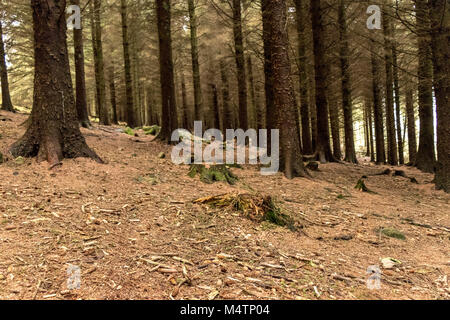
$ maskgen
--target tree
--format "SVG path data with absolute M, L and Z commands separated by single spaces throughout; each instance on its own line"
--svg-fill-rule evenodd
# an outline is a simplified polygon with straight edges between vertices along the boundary
M 394 165 L 398 165 L 396 133 L 395 128 L 394 103 L 393 80 L 393 68 L 392 45 L 392 24 L 390 18 L 391 13 L 389 10 L 389 0 L 388 0 L 383 11 L 383 24 L 385 57 L 386 83 L 385 87 L 386 93 L 386 123 L 387 131 L 388 149 L 387 151 L 389 164 Z
M 0 20 L 0 74 L 2 94 L 2 105 L 1 109 L 7 111 L 11 112 L 15 112 L 11 99 L 10 94 L 8 77 L 8 73 L 7 69 L 6 60 L 5 48 L 3 38 L 3 32 L 2 23 Z
M 233 18 L 233 30 L 235 49 L 235 54 L 237 73 L 238 96 L 239 104 L 239 127 L 247 131 L 248 127 L 247 85 L 247 81 L 245 65 L 244 49 L 242 27 L 241 0 L 232 0 Z
M 162 127 L 159 138 L 167 143 L 170 141 L 172 132 L 176 129 L 178 125 L 177 120 L 176 101 L 174 81 L 174 75 L 172 53 L 171 22 L 171 0 L 156 0 L 156 6 L 159 41 L 160 79 L 161 84 L 162 106 Z
M 66 0 L 31 0 L 33 18 L 34 34 L 35 71 L 34 98 L 30 124 L 24 136 L 11 146 L 10 151 L 13 156 L 33 157 L 37 156 L 39 161 L 47 161 L 53 165 L 65 158 L 86 157 L 101 161 L 97 154 L 89 148 L 80 132 L 78 119 L 73 92 L 66 38 L 67 26 L 65 16 Z
M 196 11 L 195 0 L 188 0 L 189 21 L 190 27 L 190 32 L 191 54 L 193 75 L 194 93 L 194 110 L 195 120 L 201 121 L 202 117 L 202 90 L 201 85 L 199 57 L 198 43 L 197 28 L 198 30 Z
M 136 117 L 134 108 L 133 85 L 131 71 L 131 67 L 129 47 L 128 32 L 127 4 L 126 0 L 121 0 L 121 11 L 122 33 L 122 40 L 124 63 L 125 82 L 126 102 L 126 115 L 127 123 L 129 127 L 136 127 L 137 125 Z
M 417 149 L 416 128 L 416 123 L 414 107 L 414 102 L 413 91 L 411 87 L 406 88 L 406 95 L 405 99 L 406 107 L 407 119 L 408 141 L 409 164 L 413 165 L 416 160 Z
M 417 168 L 425 172 L 433 173 L 435 165 L 434 119 L 433 114 L 432 70 L 431 49 L 429 38 L 430 22 L 427 0 L 416 0 L 416 17 L 418 40 L 418 78 L 419 112 L 420 124 L 419 147 L 416 157 L 416 164 Z
M 353 163 L 357 163 L 354 140 L 353 115 L 351 87 L 349 55 L 347 28 L 345 0 L 340 0 L 338 10 L 339 37 L 340 43 L 340 60 L 342 88 L 342 100 L 344 116 L 345 136 L 345 161 Z
M 435 179 L 436 187 L 450 193 L 450 96 L 450 67 L 449 63 L 450 59 L 450 7 L 445 0 L 430 0 L 431 32 L 431 37 L 433 52 L 434 80 L 434 84 L 436 100 L 438 125 L 437 126 L 437 141 L 438 159 L 436 169 L 436 175 Z
M 81 24 L 79 29 L 75 28 L 73 29 L 74 45 L 75 76 L 76 88 L 76 108 L 79 122 L 82 127 L 87 128 L 91 127 L 87 106 L 87 95 L 86 91 L 85 70 L 84 44 L 83 41 L 83 29 Z M 80 6 L 80 0 L 71 0 L 71 3 L 74 5 Z
M 310 116 L 309 86 L 308 85 L 307 60 L 306 51 L 306 25 L 305 21 L 307 16 L 305 6 L 305 0 L 295 0 L 294 3 L 296 7 L 296 17 L 298 41 L 298 67 L 300 87 L 300 100 L 301 108 L 300 106 L 302 137 L 303 154 L 312 154 L 313 150 L 311 133 Z
M 317 134 L 316 151 L 318 159 L 323 163 L 336 161 L 332 153 L 330 143 L 329 114 L 329 108 L 327 98 L 327 79 L 329 76 L 329 68 L 326 62 L 324 41 L 325 37 L 325 31 L 323 17 L 323 9 L 321 5 L 321 0 L 311 0 L 310 5 L 313 33 L 314 56 L 315 68 L 316 103 L 317 115 Z
M 293 88 L 291 78 L 291 68 L 288 50 L 289 45 L 287 32 L 285 27 L 287 16 L 286 0 L 263 0 L 264 19 L 268 19 L 267 23 L 270 24 L 270 28 L 269 35 L 271 51 L 271 67 L 274 102 L 272 106 L 272 110 L 267 111 L 274 117 L 268 118 L 269 129 L 280 129 L 280 169 L 285 175 L 289 179 L 300 176 L 305 177 L 307 173 L 304 167 L 300 150 L 300 144 L 296 120 L 297 116 L 296 105 L 292 94 Z
M 374 45 L 375 41 L 371 38 L 371 54 L 372 76 L 373 107 L 374 113 L 375 134 L 376 146 L 376 164 L 384 164 L 386 161 L 385 145 L 384 130 L 384 125 L 381 92 L 379 81 L 378 81 L 380 74 L 379 58 L 377 57 L 376 46 Z
M 96 82 L 96 89 L 97 93 L 96 97 L 97 101 L 97 105 L 99 113 L 99 120 L 100 124 L 106 125 L 110 125 L 109 113 L 107 108 L 106 101 L 106 96 L 105 79 L 104 70 L 103 47 L 102 39 L 101 16 L 101 0 L 94 0 L 94 10 L 93 14 L 94 20 L 94 24 L 93 26 L 95 35 L 95 39 L 93 39 L 94 45 L 95 76 Z
M 117 102 L 116 95 L 115 74 L 115 72 L 114 63 L 112 63 L 109 68 L 109 80 L 110 98 L 112 113 L 112 123 L 114 124 L 118 124 Z

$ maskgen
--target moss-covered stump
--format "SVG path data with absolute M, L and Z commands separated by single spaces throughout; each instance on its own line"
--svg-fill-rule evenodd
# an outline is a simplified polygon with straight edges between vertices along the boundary
M 372 193 L 372 191 L 368 189 L 368 188 L 365 183 L 364 178 L 360 178 L 355 187 L 355 189 L 356 189 L 363 192 Z
M 280 208 L 276 204 L 272 197 L 268 196 L 260 196 L 248 194 L 225 194 L 223 195 L 213 196 L 194 200 L 194 203 L 201 204 L 207 204 L 216 208 L 227 208 L 239 212 L 244 216 L 259 223 L 268 222 L 279 226 L 286 227 L 295 232 L 296 229 L 294 220 L 286 214 L 282 213 Z
M 154 136 L 158 135 L 161 129 L 162 128 L 156 125 L 152 125 L 154 126 L 147 127 L 143 127 L 143 129 L 146 135 L 154 135 Z
M 194 179 L 198 175 L 200 176 L 200 180 L 205 183 L 210 184 L 217 182 L 226 182 L 231 185 L 233 185 L 238 181 L 238 177 L 231 172 L 227 166 L 223 165 L 213 165 L 208 168 L 204 165 L 196 164 L 192 164 L 188 176 Z

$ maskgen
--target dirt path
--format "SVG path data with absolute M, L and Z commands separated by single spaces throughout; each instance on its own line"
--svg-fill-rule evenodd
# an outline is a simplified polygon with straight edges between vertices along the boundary
M 374 193 L 359 192 L 353 188 L 361 176 L 380 172 L 386 167 L 377 167 L 364 162 L 359 165 L 332 164 L 321 166 L 320 172 L 314 172 L 312 180 L 303 179 L 287 180 L 281 175 L 262 177 L 256 168 L 232 169 L 241 179 L 235 187 L 221 183 L 209 185 L 188 177 L 188 166 L 174 166 L 169 159 L 158 159 L 159 152 L 169 153 L 169 149 L 145 136 L 132 137 L 114 130 L 108 132 L 98 128 L 84 131 L 88 142 L 108 164 L 101 165 L 85 159 L 65 160 L 62 166 L 49 171 L 48 164 L 37 164 L 35 160 L 13 161 L 0 165 L 0 299 L 305 299 L 449 299 L 450 247 L 450 196 L 434 189 L 431 176 L 410 168 L 400 168 L 419 181 L 417 185 L 402 177 L 372 176 L 367 179 L 366 184 Z M 244 192 L 268 194 L 276 198 L 282 208 L 304 227 L 298 233 L 265 223 L 257 224 L 235 213 L 192 204 L 193 199 L 229 192 Z M 13 115 L 2 112 L 0 116 L 13 120 L 0 122 L 0 151 L 4 153 L 7 148 L 24 130 L 17 126 L 27 118 L 23 115 Z M 368 266 L 379 265 L 382 272 L 380 290 L 369 290 L 366 285 Z M 68 268 L 71 264 L 81 269 L 81 287 L 76 290 L 67 290 Z M 405 234 L 405 240 L 387 237 L 379 232 L 380 228 L 393 228 Z M 389 269 L 383 268 L 380 259 L 392 257 L 400 262 Z

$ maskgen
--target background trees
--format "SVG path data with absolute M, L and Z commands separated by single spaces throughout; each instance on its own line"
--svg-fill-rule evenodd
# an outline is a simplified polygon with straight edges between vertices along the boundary
M 161 138 L 167 141 L 172 130 L 180 126 L 191 128 L 194 120 L 204 120 L 205 127 L 234 128 L 287 127 L 297 163 L 301 163 L 300 151 L 306 155 L 314 155 L 322 162 L 342 160 L 355 163 L 358 157 L 366 155 L 380 164 L 410 163 L 427 172 L 438 170 L 437 184 L 442 188 L 448 180 L 446 174 L 447 136 L 448 82 L 446 40 L 449 7 L 439 0 L 373 1 L 382 8 L 383 22 L 381 31 L 366 28 L 367 3 L 349 0 L 290 0 L 282 1 L 240 0 L 169 0 L 161 1 L 93 0 L 70 0 L 82 7 L 83 29 L 68 33 L 68 59 L 76 86 L 77 117 L 82 125 L 88 127 L 90 121 L 107 125 L 118 122 L 133 127 L 158 124 L 162 126 Z M 4 50 L 0 44 L 3 109 L 11 110 L 12 102 L 19 112 L 29 111 L 33 101 L 32 96 L 35 68 L 32 14 L 28 0 L 20 0 L 1 4 L 0 8 Z M 275 16 L 265 7 L 273 5 L 281 16 Z M 290 91 L 289 96 L 273 92 L 277 88 Z M 278 23 L 285 23 L 285 30 L 272 30 Z M 284 110 L 289 119 L 277 117 L 278 110 Z M 11 99 L 8 99 L 8 79 Z

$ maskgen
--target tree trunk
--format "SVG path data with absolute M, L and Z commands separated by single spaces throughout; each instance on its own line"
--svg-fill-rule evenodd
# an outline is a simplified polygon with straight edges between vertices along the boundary
M 197 30 L 198 26 L 197 23 L 196 10 L 194 0 L 188 0 L 189 19 L 190 27 L 191 56 L 192 58 L 193 81 L 194 87 L 194 109 L 195 120 L 199 121 L 203 119 L 202 112 L 202 93 L 200 73 L 199 58 L 198 41 Z
M 132 76 L 131 71 L 131 65 L 129 48 L 128 29 L 127 4 L 126 0 L 121 0 L 121 11 L 122 33 L 122 40 L 124 60 L 125 85 L 126 93 L 126 118 L 128 126 L 133 128 L 137 126 L 137 125 L 134 107 L 133 88 Z
M 220 113 L 218 99 L 218 94 L 216 85 L 213 83 L 210 84 L 211 92 L 212 103 L 211 114 L 211 127 L 216 129 L 220 129 Z
M 379 60 L 375 51 L 376 49 L 375 41 L 371 39 L 371 53 L 372 75 L 373 104 L 374 112 L 375 133 L 376 145 L 376 164 L 385 164 L 386 162 L 385 144 L 384 129 L 383 110 L 382 105 L 381 90 L 379 82 L 380 72 Z
M 106 89 L 105 85 L 104 64 L 102 41 L 101 13 L 101 0 L 94 0 L 94 17 L 95 39 L 94 57 L 95 65 L 96 91 L 97 89 L 97 102 L 99 113 L 99 123 L 105 125 L 110 125 L 110 122 L 108 108 L 106 102 Z
M 419 139 L 419 148 L 416 157 L 416 164 L 417 168 L 425 172 L 434 173 L 435 161 L 434 121 L 433 113 L 432 70 L 431 50 L 429 38 L 430 21 L 427 0 L 416 0 L 416 15 L 419 53 L 418 60 L 418 79 L 419 83 L 418 87 L 419 101 L 420 134 Z
M 171 0 L 156 0 L 158 32 L 159 34 L 159 49 L 161 89 L 162 101 L 162 129 L 159 138 L 169 144 L 171 138 L 172 132 L 177 129 L 178 124 L 176 106 L 176 102 L 172 53 L 171 22 Z
M 346 11 L 344 0 L 340 0 L 338 11 L 338 19 L 340 30 L 340 60 L 341 68 L 342 90 L 342 99 L 344 118 L 345 146 L 345 161 L 353 163 L 357 163 L 354 140 L 353 115 L 352 100 L 351 85 L 349 57 L 349 47 L 347 30 Z
M 187 97 L 186 83 L 185 82 L 184 74 L 182 74 L 181 77 L 181 82 L 182 102 L 182 128 L 186 129 L 187 130 L 191 128 L 189 120 L 189 111 Z
M 268 8 L 270 4 L 268 0 L 263 0 L 261 3 L 262 10 L 263 24 L 263 38 L 264 60 L 264 65 L 265 87 L 264 89 L 265 93 L 265 126 L 268 127 L 271 117 L 271 113 L 274 109 L 273 103 L 274 105 L 273 81 L 271 72 L 272 68 L 271 51 L 272 51 L 270 38 L 271 34 L 271 21 L 270 23 L 271 15 Z
M 37 156 L 39 161 L 47 161 L 54 166 L 64 158 L 87 157 L 101 162 L 100 158 L 89 148 L 80 132 L 78 118 L 76 109 L 69 63 L 66 36 L 67 27 L 65 15 L 66 0 L 31 0 L 33 17 L 34 39 L 35 73 L 33 106 L 31 116 L 31 123 L 23 137 L 11 146 L 10 152 L 14 156 L 32 157 Z
M 390 15 L 389 4 L 384 6 L 383 15 L 383 24 L 384 40 L 385 58 L 386 80 L 385 91 L 386 89 L 386 125 L 387 129 L 388 151 L 388 162 L 392 165 L 398 165 L 397 148 L 394 111 L 393 82 L 393 68 L 392 45 L 392 24 L 389 15 Z
M 302 139 L 303 153 L 309 155 L 313 153 L 310 120 L 310 110 L 309 92 L 307 68 L 306 45 L 306 33 L 305 22 L 307 14 L 306 12 L 304 0 L 295 0 L 294 3 L 296 7 L 296 17 L 298 41 L 298 67 L 300 87 L 300 100 L 301 108 L 300 106 L 301 127 L 302 131 L 301 133 Z
M 112 120 L 113 124 L 118 124 L 117 106 L 116 95 L 115 78 L 115 74 L 114 63 L 112 63 L 109 69 L 109 79 L 110 95 L 110 99 L 113 115 Z
M 405 163 L 404 156 L 404 144 L 402 131 L 401 118 L 400 92 L 399 79 L 399 74 L 398 61 L 397 50 L 394 44 L 392 48 L 393 58 L 393 71 L 394 83 L 395 103 L 397 134 L 399 162 L 401 166 Z
M 87 98 L 85 76 L 85 63 L 84 54 L 83 33 L 82 24 L 81 29 L 73 28 L 74 46 L 75 75 L 76 83 L 76 108 L 79 122 L 82 127 L 87 128 L 92 127 L 89 118 L 87 104 Z M 71 0 L 71 3 L 74 5 L 80 6 L 80 0 Z
M 241 5 L 241 0 L 232 0 L 233 6 L 233 29 L 235 49 L 235 54 L 237 74 L 238 95 L 239 105 L 239 124 L 242 129 L 246 130 L 249 128 L 248 123 L 247 89 L 246 76 L 245 61 L 244 52 L 243 37 L 242 28 Z
M 258 128 L 258 125 L 257 115 L 260 109 L 260 107 L 258 103 L 258 98 L 256 92 L 254 79 L 253 70 L 253 65 L 252 60 L 250 55 L 248 55 L 247 60 L 248 74 L 249 78 L 250 92 L 250 98 L 252 103 L 251 116 L 249 120 L 249 124 L 251 120 L 251 124 L 250 127 Z
M 312 25 L 313 29 L 314 58 L 315 62 L 315 74 L 317 121 L 317 134 L 316 149 L 318 160 L 323 163 L 332 161 L 336 161 L 332 153 L 330 143 L 329 116 L 329 108 L 327 98 L 327 79 L 329 75 L 329 69 L 326 62 L 325 55 L 325 48 L 324 44 L 325 38 L 325 31 L 323 19 L 323 10 L 321 6 L 321 0 L 310 0 Z
M 234 116 L 233 115 L 233 110 L 230 103 L 229 86 L 226 68 L 225 67 L 225 63 L 222 59 L 220 62 L 220 67 L 222 87 L 222 96 L 223 106 L 222 104 L 223 112 L 222 125 L 224 132 L 225 130 L 235 128 L 233 121 Z
M 409 163 L 413 165 L 416 161 L 417 148 L 416 133 L 416 123 L 414 107 L 413 92 L 412 88 L 408 87 L 406 90 L 406 108 L 407 118 L 408 140 Z
M 0 74 L 2 94 L 2 105 L 1 109 L 7 111 L 11 112 L 15 112 L 11 99 L 10 94 L 9 87 L 8 74 L 6 62 L 6 58 L 3 35 L 2 23 L 0 19 Z
M 430 0 L 431 34 L 433 52 L 434 82 L 437 110 L 437 117 L 438 121 L 437 128 L 437 141 L 438 159 L 436 167 L 436 173 L 435 182 L 437 189 L 441 189 L 450 194 L 450 98 L 450 67 L 449 63 L 450 59 L 450 5 L 443 0 Z
M 289 44 L 286 27 L 287 11 L 285 0 L 263 0 L 268 2 L 263 5 L 265 11 L 264 18 L 268 20 L 271 26 L 269 35 L 271 51 L 271 67 L 273 86 L 274 102 L 273 106 L 274 110 L 269 110 L 275 117 L 270 119 L 269 125 L 270 129 L 280 129 L 280 169 L 285 175 L 289 179 L 299 176 L 306 176 L 307 174 L 303 164 L 302 156 L 300 150 L 300 143 L 296 121 L 297 113 L 293 94 L 293 88 L 291 78 L 291 68 L 288 51 Z

